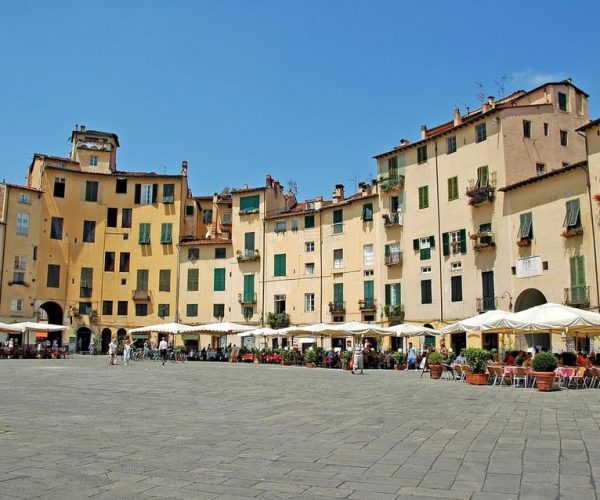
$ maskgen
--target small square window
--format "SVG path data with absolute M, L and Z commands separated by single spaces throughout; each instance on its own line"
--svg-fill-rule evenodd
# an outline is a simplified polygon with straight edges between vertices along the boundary
M 487 133 L 486 126 L 485 122 L 480 124 L 476 125 L 475 129 L 476 135 L 476 142 L 479 143 L 485 141 L 487 138 Z
M 306 263 L 305 266 L 305 275 L 314 275 L 315 269 L 315 264 L 313 263 Z
M 427 152 L 427 145 L 424 145 L 417 148 L 417 160 L 418 164 L 421 164 L 427 162 L 428 157 Z
M 314 241 L 308 241 L 310 242 L 305 242 L 305 252 L 314 252 L 315 248 L 315 246 Z
M 200 252 L 198 248 L 191 248 L 189 249 L 188 250 L 188 260 L 198 260 L 199 258 Z
M 185 214 L 187 216 L 193 216 L 194 214 L 194 206 L 192 205 L 186 205 Z
M 431 272 L 431 266 L 426 266 L 421 268 L 421 274 L 430 274 Z
M 462 262 L 451 262 L 451 272 L 457 272 L 462 271 Z
M 225 259 L 226 257 L 226 248 L 221 247 L 217 247 L 216 249 L 215 247 L 215 259 Z
M 536 163 L 536 174 L 539 175 L 546 173 L 546 165 L 542 163 Z
M 363 274 L 364 274 L 365 277 L 369 277 L 374 276 L 374 270 L 365 270 Z
M 447 154 L 451 154 L 457 151 L 457 145 L 456 136 L 452 136 L 447 138 L 446 143 L 447 141 Z
M 564 130 L 561 130 L 560 133 L 560 142 L 561 146 L 568 146 L 568 132 Z
M 285 232 L 287 227 L 287 223 L 284 219 L 283 221 L 276 221 L 275 226 L 275 232 Z
M 97 167 L 98 165 L 98 156 L 96 155 L 91 155 L 89 159 L 89 166 L 92 167 Z
M 118 194 L 126 194 L 127 192 L 127 179 L 125 178 L 118 178 L 116 179 L 116 183 L 115 192 Z

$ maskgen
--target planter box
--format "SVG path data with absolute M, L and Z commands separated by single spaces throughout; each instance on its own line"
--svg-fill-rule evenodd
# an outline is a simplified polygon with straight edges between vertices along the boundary
M 439 379 L 441 378 L 442 370 L 442 366 L 440 365 L 429 365 L 430 373 L 430 378 L 433 379 Z
M 558 389 L 558 386 L 554 384 L 555 376 L 555 372 L 533 372 L 533 375 L 536 379 L 536 384 L 539 391 L 552 391 Z
M 485 373 L 486 374 L 468 374 L 466 377 L 466 382 L 472 385 L 486 385 L 488 384 L 489 374 Z
M 315 363 L 311 363 L 307 362 L 306 364 L 305 362 L 305 366 L 308 368 L 316 368 L 316 364 Z

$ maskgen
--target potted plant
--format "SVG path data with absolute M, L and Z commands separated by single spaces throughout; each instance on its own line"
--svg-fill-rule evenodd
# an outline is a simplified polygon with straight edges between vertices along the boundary
M 397 370 L 403 370 L 405 367 L 405 354 L 402 352 L 398 351 L 393 353 L 394 369 Z
M 469 384 L 476 385 L 485 385 L 488 383 L 489 375 L 486 371 L 488 363 L 490 359 L 490 352 L 484 349 L 476 348 L 468 348 L 465 352 L 466 363 L 468 364 L 471 370 L 471 373 L 467 374 L 466 380 Z
M 253 349 L 252 347 L 253 359 L 253 363 L 256 364 L 261 364 L 262 362 L 262 354 L 260 349 L 256 347 L 254 347 Z
M 316 366 L 315 362 L 316 358 L 316 353 L 312 348 L 308 348 L 304 353 L 305 366 L 308 368 L 315 368 Z
M 351 370 L 352 352 L 350 351 L 344 351 L 341 356 L 342 362 L 342 368 L 345 370 Z
M 289 366 L 293 365 L 294 361 L 294 353 L 293 349 L 289 348 L 286 348 L 286 349 L 282 351 L 282 364 L 285 366 Z
M 553 354 L 548 352 L 541 352 L 536 354 L 532 362 L 533 374 L 536 379 L 537 386 L 540 391 L 550 391 L 555 388 L 554 383 L 555 375 L 554 371 L 558 365 L 557 357 Z
M 428 355 L 427 360 L 430 371 L 430 378 L 437 379 L 441 378 L 442 368 L 441 361 L 442 363 L 443 358 L 442 354 L 438 352 L 432 352 Z

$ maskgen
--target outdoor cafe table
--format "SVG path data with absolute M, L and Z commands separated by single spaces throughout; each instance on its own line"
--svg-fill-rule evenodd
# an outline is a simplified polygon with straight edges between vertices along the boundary
M 512 377 L 518 369 L 525 369 L 528 376 L 531 374 L 532 370 L 531 368 L 527 368 L 519 366 L 509 366 L 507 365 L 503 367 L 503 375 L 506 377 Z
M 564 379 L 567 379 L 572 377 L 576 375 L 578 368 L 576 367 L 560 367 L 555 370 L 555 374 L 560 377 Z

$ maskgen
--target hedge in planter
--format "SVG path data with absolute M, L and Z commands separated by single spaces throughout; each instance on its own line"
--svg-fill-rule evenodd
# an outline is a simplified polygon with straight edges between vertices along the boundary
M 488 363 L 491 358 L 491 353 L 485 349 L 473 348 L 467 348 L 465 352 L 466 363 L 471 367 L 471 374 L 467 376 L 467 382 L 476 385 L 486 385 L 489 377 L 486 371 Z
M 437 379 L 441 378 L 442 368 L 441 363 L 444 357 L 438 352 L 433 352 L 428 355 L 427 360 L 429 366 L 430 372 L 430 378 Z
M 546 352 L 537 353 L 532 362 L 532 366 L 537 386 L 540 391 L 549 391 L 554 389 L 554 382 L 555 376 L 554 371 L 558 365 L 558 360 L 554 354 Z

